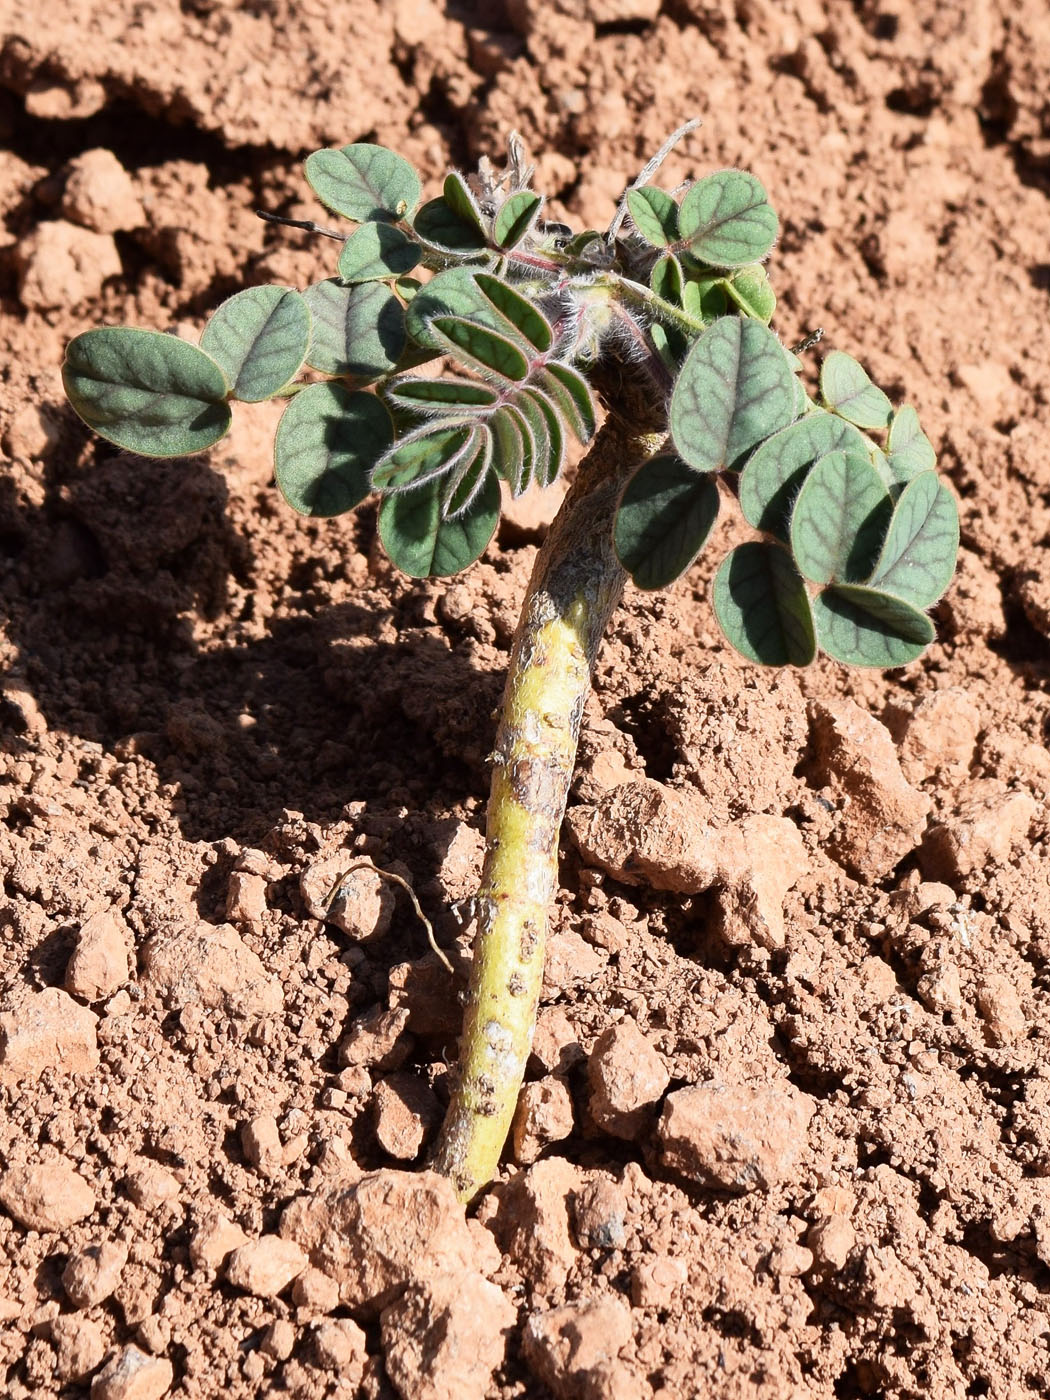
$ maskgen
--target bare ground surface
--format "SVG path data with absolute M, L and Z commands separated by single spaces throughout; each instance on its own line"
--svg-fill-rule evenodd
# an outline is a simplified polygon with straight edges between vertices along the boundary
M 3 964 L 0 1003 L 0 1388 L 5 1396 L 194 1397 L 296 1396 L 722 1398 L 1039 1396 L 1050 1388 L 1050 884 L 1046 824 L 1050 657 L 1050 352 L 1050 25 L 1043 0 L 968 5 L 671 0 L 235 4 L 77 0 L 59 10 L 0 3 L 1 447 Z M 784 223 L 772 266 L 785 342 L 819 325 L 892 393 L 917 405 L 962 508 L 962 568 L 936 615 L 940 640 L 920 664 L 884 675 L 817 667 L 776 677 L 738 663 L 718 639 L 705 594 L 727 536 L 666 596 L 629 595 L 605 644 L 585 725 L 541 1021 L 514 1155 L 467 1223 L 436 1180 L 417 1173 L 444 1102 L 458 1016 L 455 991 L 403 901 L 362 874 L 334 923 L 314 916 L 334 873 L 361 856 L 410 877 L 446 945 L 458 938 L 446 901 L 468 895 L 478 874 L 493 706 L 538 533 L 510 523 L 476 569 L 447 587 L 404 581 L 374 551 L 374 512 L 319 525 L 292 517 L 270 483 L 271 409 L 249 410 L 210 457 L 164 464 L 130 460 L 89 439 L 62 403 L 57 364 L 72 332 L 107 321 L 195 330 L 215 300 L 247 282 L 327 276 L 327 251 L 257 222 L 255 206 L 312 217 L 297 163 L 310 148 L 364 138 L 395 145 L 432 181 L 521 133 L 539 158 L 538 185 L 575 224 L 604 226 L 620 190 L 668 131 L 696 112 L 705 126 L 669 166 L 673 179 L 732 163 L 761 176 Z M 743 840 L 752 873 L 704 877 L 705 852 Z

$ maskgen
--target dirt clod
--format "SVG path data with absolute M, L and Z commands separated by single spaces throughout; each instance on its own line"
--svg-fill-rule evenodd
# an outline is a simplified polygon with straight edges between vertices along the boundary
M 1036 801 L 1028 792 L 1010 789 L 996 779 L 982 779 L 959 791 L 950 820 L 937 823 L 930 828 L 923 846 L 922 856 L 924 873 L 931 879 L 952 883 L 995 865 L 1005 864 L 1015 846 L 1025 838 L 1038 809 Z
M 91 1400 L 158 1400 L 167 1393 L 174 1379 L 174 1368 L 167 1358 L 151 1356 L 131 1344 L 115 1353 L 95 1376 L 91 1386 Z
M 929 798 L 906 783 L 890 734 L 879 722 L 851 701 L 816 701 L 810 704 L 809 711 L 815 754 L 814 780 L 827 786 L 831 801 L 838 806 L 837 820 L 827 849 L 858 879 L 880 879 L 919 843 L 930 806 Z
M 736 1085 L 712 1080 L 668 1095 L 657 1129 L 666 1165 L 693 1180 L 731 1191 L 768 1190 L 789 1174 L 805 1146 L 806 1131 L 815 1108 L 812 1099 L 786 1083 L 774 1086 L 759 1084 Z
M 72 1075 L 88 1074 L 97 1067 L 99 1060 L 96 1029 L 98 1017 L 91 1011 L 80 1005 L 59 988 L 49 987 L 37 992 L 21 986 L 7 996 L 0 1014 L 0 1080 L 7 1083 L 34 1079 L 50 1068 Z
M 613 1136 L 629 1140 L 636 1138 L 655 1116 L 655 1108 L 669 1084 L 669 1075 L 661 1059 L 634 1021 L 627 1018 L 602 1032 L 595 1043 L 588 1062 L 588 1081 L 590 1088 L 589 1111 L 595 1123 Z
M 413 1281 L 422 1281 L 444 1266 L 471 1271 L 474 1248 L 464 1213 L 448 1180 L 429 1172 L 415 1174 L 381 1170 L 366 1176 L 353 1185 L 298 1198 L 284 1210 L 280 1232 L 306 1249 L 312 1263 L 337 1281 L 344 1305 L 374 1317 Z
M 51 1322 L 49 1332 L 51 1342 L 55 1350 L 55 1370 L 57 1378 L 66 1382 L 82 1381 L 100 1366 L 105 1354 L 105 1344 L 101 1328 L 95 1320 L 72 1314 L 57 1317 Z
M 569 1086 L 563 1078 L 553 1075 L 540 1080 L 527 1083 L 521 1089 L 512 1126 L 512 1141 L 515 1161 L 522 1165 L 531 1164 L 550 1144 L 563 1140 L 571 1134 L 574 1124 L 573 1104 Z
M 469 1400 L 487 1393 L 495 1370 L 504 1358 L 507 1334 L 516 1320 L 516 1309 L 496 1285 L 473 1273 L 440 1274 L 427 1281 L 410 1285 L 400 1298 L 383 1311 L 381 1321 L 385 1366 L 393 1385 L 403 1400 Z
M 630 1313 L 623 1303 L 613 1298 L 582 1305 L 572 1304 L 546 1312 L 533 1313 L 526 1323 L 523 1340 L 524 1354 L 535 1374 L 561 1400 L 584 1400 L 601 1395 L 610 1362 L 614 1364 L 631 1339 Z
M 105 1240 L 97 1244 L 85 1246 L 71 1256 L 62 1273 L 62 1284 L 69 1299 L 75 1308 L 82 1309 L 93 1307 L 113 1294 L 119 1283 L 128 1258 L 128 1249 L 121 1241 Z
M 129 969 L 130 937 L 120 916 L 115 910 L 102 910 L 91 916 L 81 927 L 73 954 L 66 966 L 64 988 L 73 995 L 89 1002 L 101 1001 L 110 996 L 127 981 Z
M 225 1267 L 226 1278 L 234 1286 L 257 1297 L 269 1298 L 278 1296 L 307 1265 L 307 1257 L 301 1248 L 292 1240 L 275 1235 L 264 1235 L 240 1246 L 231 1253 Z
M 11 1165 L 0 1176 L 0 1204 L 23 1228 L 44 1232 L 61 1232 L 94 1212 L 96 1205 L 96 1195 L 92 1188 L 66 1159 L 50 1157 L 41 1161 Z

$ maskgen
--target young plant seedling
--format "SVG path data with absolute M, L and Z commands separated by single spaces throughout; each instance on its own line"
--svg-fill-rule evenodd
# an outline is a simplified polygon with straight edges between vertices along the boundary
M 672 144 L 697 124 L 686 124 L 630 186 L 608 230 L 576 232 L 548 220 L 516 137 L 503 171 L 483 160 L 474 178 L 449 173 L 440 194 L 423 203 L 418 173 L 395 152 L 364 142 L 311 154 L 305 178 L 322 204 L 357 227 L 342 233 L 300 224 L 339 240 L 336 274 L 306 289 L 254 286 L 226 300 L 207 323 L 198 346 L 148 329 L 89 329 L 69 344 L 63 371 L 69 401 L 88 425 L 111 442 L 138 453 L 169 457 L 205 451 L 228 431 L 231 401 L 289 397 L 275 437 L 275 480 L 290 506 L 308 516 L 335 517 L 377 492 L 379 538 L 393 562 L 411 577 L 448 577 L 470 566 L 495 535 L 503 485 L 513 497 L 559 478 L 569 434 L 590 446 L 536 561 L 514 641 L 497 735 L 472 974 L 465 1013 L 458 1080 L 433 1161 L 469 1199 L 492 1178 L 508 1132 L 531 1043 L 541 985 L 549 904 L 555 890 L 559 836 L 595 654 L 628 575 L 640 589 L 666 588 L 698 557 L 723 503 L 738 510 L 755 535 L 721 561 L 712 588 L 713 611 L 729 643 L 753 663 L 806 667 L 821 650 L 844 664 L 896 668 L 917 659 L 935 636 L 928 612 L 952 576 L 959 536 L 955 502 L 935 473 L 935 454 L 912 406 L 896 409 L 853 357 L 834 350 L 823 360 L 816 399 L 801 382 L 802 363 L 769 328 L 776 300 L 763 265 L 777 238 L 778 220 L 756 176 L 732 168 L 705 175 L 676 196 L 650 183 Z M 607 411 L 596 434 L 595 397 Z

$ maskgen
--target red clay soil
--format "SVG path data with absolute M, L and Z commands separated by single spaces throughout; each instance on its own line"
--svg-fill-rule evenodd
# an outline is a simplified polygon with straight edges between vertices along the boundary
M 5 1397 L 233 1400 L 260 1395 L 602 1400 L 1026 1397 L 1050 1393 L 1050 879 L 1045 801 L 1050 784 L 1050 353 L 1050 23 L 1044 1 L 507 0 L 503 3 L 128 0 L 0 3 L 1 447 L 3 991 L 0 995 L 0 1388 Z M 210 457 L 156 464 L 128 458 L 90 438 L 63 403 L 57 366 L 71 333 L 113 321 L 196 332 L 217 300 L 245 283 L 327 276 L 331 248 L 258 222 L 255 207 L 316 217 L 298 165 L 311 148 L 365 138 L 397 147 L 433 182 L 523 133 L 556 216 L 603 227 L 623 187 L 672 128 L 695 113 L 705 125 L 667 165 L 671 181 L 734 164 L 759 174 L 784 222 L 771 267 L 787 344 L 823 325 L 828 343 L 858 355 L 895 400 L 915 403 L 961 506 L 963 554 L 928 657 L 902 671 L 765 673 L 735 659 L 718 637 L 705 595 L 727 535 L 665 596 L 627 595 L 602 653 L 572 797 L 544 1005 L 512 1152 L 469 1218 L 422 1164 L 444 1104 L 458 1021 L 456 991 L 402 897 L 364 871 L 327 921 L 320 900 L 342 866 L 362 856 L 408 877 L 462 966 L 470 946 L 447 910 L 477 879 L 492 727 L 510 637 L 542 523 L 509 519 L 481 564 L 449 585 L 406 581 L 377 554 L 373 509 L 331 523 L 304 523 L 280 502 L 271 481 L 272 408 L 247 409 Z

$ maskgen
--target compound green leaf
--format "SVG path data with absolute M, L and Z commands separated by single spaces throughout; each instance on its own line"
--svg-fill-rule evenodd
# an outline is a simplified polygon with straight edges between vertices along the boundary
M 444 519 L 452 520 L 467 512 L 483 489 L 491 467 L 493 448 L 492 438 L 486 425 L 480 425 L 476 435 L 477 445 L 457 463 L 442 485 L 442 514 Z
M 543 353 L 549 350 L 553 341 L 553 330 L 546 318 L 535 306 L 508 284 L 489 274 L 479 272 L 473 275 L 476 285 L 510 326 L 522 336 L 528 345 Z M 504 326 L 494 324 L 491 329 L 505 330 Z
M 725 279 L 720 276 L 715 277 L 709 276 L 698 278 L 690 276 L 685 279 L 682 291 L 682 301 L 683 309 L 694 318 L 708 323 L 725 314 L 728 304 Z
M 339 148 L 317 151 L 307 157 L 304 168 L 308 183 L 321 202 L 328 208 L 349 219 L 362 223 L 376 221 L 393 222 L 411 214 L 418 204 L 421 194 L 421 182 L 414 168 L 403 158 L 387 148 L 369 143 L 356 143 Z
M 958 513 L 954 497 L 933 471 L 924 471 L 907 483 L 897 501 L 882 550 L 868 583 L 872 587 L 922 607 L 930 606 L 941 596 L 951 579 L 955 568 L 959 539 Z
M 468 256 L 484 250 L 487 246 L 485 236 L 475 224 L 460 214 L 442 196 L 429 201 L 418 210 L 413 221 L 414 230 L 420 239 L 431 246 L 447 252 Z
M 746 314 L 768 325 L 776 309 L 776 297 L 764 268 L 759 263 L 742 268 L 723 282 L 726 293 Z
M 412 301 L 424 285 L 419 279 L 411 276 L 401 276 L 394 282 L 394 289 L 406 304 Z
M 401 438 L 373 464 L 370 483 L 374 489 L 391 493 L 418 488 L 425 482 L 447 475 L 476 442 L 475 424 L 468 423 L 442 427 L 422 427 Z
M 827 453 L 843 449 L 866 454 L 866 440 L 856 428 L 823 410 L 815 410 L 775 434 L 758 447 L 744 468 L 739 481 L 739 500 L 742 513 L 754 527 L 787 541 L 791 504 L 813 464 Z
M 674 254 L 665 254 L 655 262 L 650 272 L 650 287 L 654 293 L 674 306 L 682 305 L 683 285 L 683 273 L 681 264 Z
M 812 604 L 820 648 L 829 655 L 844 664 L 884 668 L 902 666 L 917 658 L 934 638 L 934 627 L 925 614 L 904 601 L 869 588 L 849 585 L 834 585 L 819 593 Z
M 494 377 L 505 382 L 521 382 L 529 375 L 529 363 L 522 351 L 507 338 L 475 322 L 449 316 L 434 318 L 430 325 L 430 333 L 445 352 L 483 376 Z
M 852 356 L 838 350 L 829 353 L 822 364 L 820 374 L 820 386 L 822 398 L 828 409 L 860 428 L 869 429 L 886 428 L 892 415 L 892 406 L 886 394 L 874 385 L 864 368 Z
M 421 412 L 431 412 L 442 409 L 486 409 L 495 404 L 500 396 L 489 386 L 478 381 L 449 376 L 441 379 L 408 378 L 391 381 L 386 387 L 387 396 L 398 405 Z
M 289 402 L 281 418 L 275 438 L 275 473 L 277 484 L 287 502 L 301 514 L 314 517 L 334 517 L 353 508 L 370 493 L 372 465 L 389 449 L 393 436 L 393 425 L 384 404 L 374 394 L 350 391 L 338 383 L 315 383 L 299 391 Z
M 384 548 L 395 565 L 411 577 L 446 577 L 460 572 L 481 556 L 494 534 L 499 517 L 500 495 L 498 478 L 490 471 L 480 492 L 468 510 L 454 520 L 443 520 L 441 514 L 441 484 L 437 480 L 414 490 L 386 497 L 379 511 L 379 532 Z
M 484 228 L 479 210 L 473 195 L 463 177 L 457 172 L 450 172 L 445 178 L 443 185 L 443 198 L 458 218 L 484 236 Z
M 518 416 L 504 407 L 492 414 L 488 420 L 488 425 L 493 441 L 493 451 L 492 464 L 499 477 L 509 484 L 514 495 L 521 494 L 516 488 L 520 482 L 524 463 L 525 447 L 523 439 L 524 429 Z
M 390 224 L 373 222 L 364 225 L 352 234 L 344 243 L 338 262 L 339 278 L 348 283 L 357 283 L 397 278 L 417 267 L 422 255 L 420 247 L 399 228 Z
M 543 435 L 537 435 L 535 427 L 536 414 L 528 418 L 537 446 L 537 450 L 533 473 L 534 478 L 542 488 L 552 484 L 560 474 L 564 461 L 565 437 L 560 418 L 550 400 L 539 390 L 530 387 L 520 392 L 517 402 L 528 417 L 527 406 L 534 405 L 544 426 L 546 437 L 545 450 L 541 450 L 539 445 Z
M 231 388 L 231 397 L 246 402 L 259 402 L 270 398 L 290 382 L 303 365 L 311 339 L 311 317 L 307 303 L 295 289 L 267 285 L 245 289 L 223 302 L 207 322 L 201 337 L 201 348 L 220 365 Z
M 504 248 L 513 248 L 525 237 L 535 222 L 543 202 L 541 196 L 529 191 L 519 191 L 511 196 L 502 204 L 495 217 L 493 225 L 493 237 L 498 246 Z
M 595 428 L 595 411 L 589 388 L 585 379 L 570 366 L 560 362 L 549 362 L 533 374 L 534 381 L 551 400 L 568 423 L 581 443 L 587 443 L 593 435 Z
M 349 287 L 338 279 L 329 279 L 308 287 L 303 294 L 313 318 L 313 335 L 307 358 L 308 365 L 324 374 L 349 375 L 366 382 L 391 371 L 397 364 L 405 345 L 404 310 L 396 296 L 385 285 L 369 283 Z
M 675 242 L 679 235 L 679 213 L 677 203 L 669 193 L 655 186 L 641 186 L 629 190 L 626 197 L 630 215 L 641 237 L 653 247 L 667 247 Z
M 230 427 L 231 415 L 226 398 L 230 390 L 222 369 L 206 351 L 170 335 L 148 330 L 115 327 L 90 330 L 74 338 L 68 345 L 62 371 L 64 389 L 73 408 L 91 429 L 117 446 L 150 457 L 176 457 L 202 452 L 220 439 Z
M 738 267 L 764 259 L 771 250 L 778 232 L 778 218 L 767 200 L 765 188 L 753 174 L 739 170 L 729 169 L 714 173 L 696 182 L 685 194 L 679 212 L 680 236 L 695 258 L 714 267 Z
M 712 476 L 700 475 L 672 454 L 657 456 L 642 464 L 628 482 L 620 501 L 614 523 L 613 540 L 618 558 L 639 588 L 650 590 L 666 587 L 688 569 L 706 542 L 720 509 L 718 488 Z
M 933 470 L 936 464 L 936 455 L 930 440 L 922 430 L 916 410 L 911 405 L 904 405 L 894 413 L 890 425 L 888 441 L 888 467 L 895 483 L 904 484 L 922 472 Z
M 532 448 L 530 473 L 526 485 L 535 479 L 541 487 L 547 485 L 552 448 L 547 417 L 533 396 L 521 392 L 516 398 L 513 406 L 520 414 L 525 426 L 527 435 Z
M 503 332 L 505 320 L 477 285 L 475 270 L 464 267 L 455 267 L 442 272 L 433 278 L 415 295 L 405 312 L 406 327 L 409 334 L 418 344 L 437 353 L 443 350 L 429 331 L 429 323 L 439 316 L 452 315 L 476 322 L 498 332 Z
M 867 576 L 882 544 L 893 509 L 891 499 L 870 460 L 856 452 L 836 451 L 819 458 L 802 485 L 791 514 L 790 545 L 796 563 L 804 578 L 823 585 L 833 580 L 858 581 Z
M 510 453 L 510 443 L 499 448 L 500 455 L 497 466 L 502 462 L 500 473 L 511 487 L 512 495 L 516 498 L 527 490 L 532 481 L 537 454 L 537 449 L 532 427 L 519 405 L 508 404 L 490 421 L 493 431 L 499 441 L 498 423 L 505 415 L 513 423 L 521 442 L 521 455 L 516 460 Z
M 817 653 L 811 602 L 804 583 L 786 549 L 777 543 L 751 542 L 735 548 L 718 568 L 713 585 L 712 604 L 719 624 L 732 646 L 745 657 L 764 665 L 808 665 Z
M 679 455 L 690 465 L 701 471 L 717 471 L 731 466 L 763 439 L 790 423 L 794 409 L 794 377 L 779 341 L 768 329 L 754 321 L 734 316 L 720 318 L 699 336 L 685 360 L 673 390 L 670 411 L 670 432 Z

